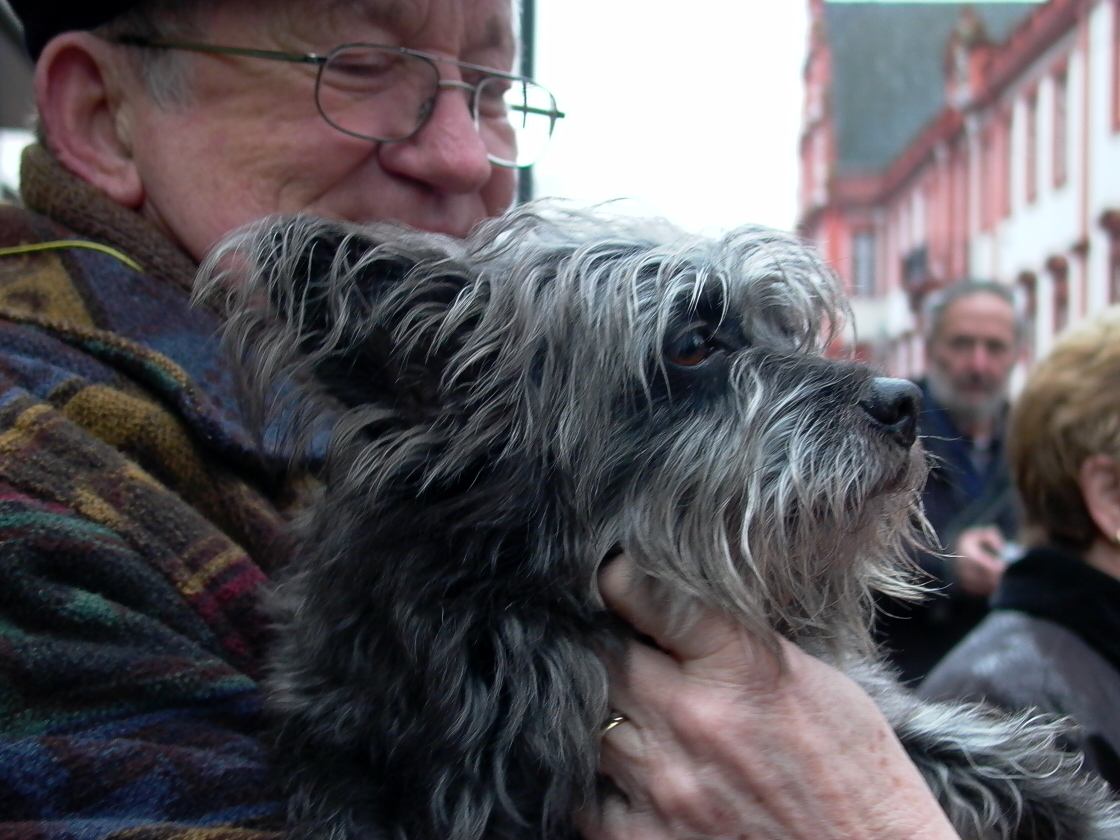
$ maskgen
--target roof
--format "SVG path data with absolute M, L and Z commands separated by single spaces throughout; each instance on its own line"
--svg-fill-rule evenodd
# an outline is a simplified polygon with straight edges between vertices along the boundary
M 825 2 L 826 35 L 831 56 L 831 107 L 836 133 L 837 171 L 842 174 L 877 172 L 887 167 L 945 104 L 945 56 L 951 33 L 967 5 L 979 16 L 990 42 L 1002 43 L 1039 3 Z

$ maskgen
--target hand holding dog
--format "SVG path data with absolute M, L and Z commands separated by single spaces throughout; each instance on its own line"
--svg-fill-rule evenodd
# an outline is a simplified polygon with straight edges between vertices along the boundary
M 877 707 L 854 681 L 781 639 L 786 668 L 731 620 L 709 611 L 685 631 L 672 635 L 653 591 L 634 582 L 635 568 L 624 558 L 611 563 L 599 577 L 605 602 L 634 628 L 654 640 L 661 649 L 635 641 L 631 644 L 623 671 L 612 674 L 611 705 L 628 718 L 604 736 L 601 769 L 626 795 L 607 798 L 600 813 L 581 814 L 579 825 L 587 840 L 711 838 L 896 838 L 956 838 L 953 829 Z

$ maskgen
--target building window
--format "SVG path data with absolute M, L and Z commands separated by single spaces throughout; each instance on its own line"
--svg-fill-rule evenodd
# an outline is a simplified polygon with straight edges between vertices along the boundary
M 874 296 L 876 290 L 875 275 L 875 235 L 869 231 L 859 231 L 853 235 L 853 253 L 852 290 L 854 295 L 860 297 L 869 297 Z
M 1005 112 L 999 112 L 983 132 L 981 143 L 982 175 L 982 200 L 984 231 L 991 231 L 998 222 L 1010 214 L 1011 204 L 1011 185 L 1009 151 L 1010 134 L 1009 115 Z
M 1031 271 L 1023 270 L 1018 277 L 1018 298 L 1025 323 L 1028 337 L 1035 335 L 1035 327 L 1037 320 L 1037 275 Z M 1033 342 L 1027 340 L 1025 347 L 1028 358 L 1024 360 L 1029 363 L 1034 360 L 1030 358 Z
M 811 186 L 811 206 L 821 206 L 827 202 L 828 194 L 828 178 L 827 137 L 823 128 L 818 128 L 813 135 L 810 148 L 811 160 L 811 174 L 810 178 Z
M 980 158 L 981 171 L 980 175 L 981 185 L 981 227 L 986 232 L 990 232 L 993 228 L 997 219 L 995 195 L 996 189 L 996 155 L 995 128 L 992 124 L 983 133 L 981 137 Z
M 913 248 L 902 257 L 901 271 L 904 290 L 912 297 L 917 298 L 929 287 L 931 278 L 929 271 L 928 248 L 924 244 Z
M 996 168 L 998 211 L 998 219 L 1007 218 L 1011 212 L 1011 191 L 1010 116 L 1004 113 L 997 122 Z
M 1038 141 L 1038 93 L 1036 88 L 1027 95 L 1024 108 L 1025 134 L 1024 150 L 1025 170 L 1024 174 L 1025 178 L 1024 187 L 1026 203 L 1032 203 L 1037 199 Z
M 1046 270 L 1051 274 L 1053 287 L 1053 318 L 1052 331 L 1055 336 L 1067 327 L 1069 320 L 1069 260 L 1060 254 L 1046 259 Z
M 1110 209 L 1103 212 L 1099 218 L 1098 223 L 1107 233 L 1109 237 L 1108 285 L 1109 304 L 1115 304 L 1120 303 L 1120 210 Z
M 1052 161 L 1053 183 L 1056 188 L 1065 184 L 1068 174 L 1068 69 L 1063 65 L 1053 75 L 1053 114 Z
M 1109 261 L 1109 291 L 1110 297 L 1109 301 L 1110 305 L 1120 303 L 1120 247 L 1118 247 L 1118 241 L 1114 239 L 1110 248 Z

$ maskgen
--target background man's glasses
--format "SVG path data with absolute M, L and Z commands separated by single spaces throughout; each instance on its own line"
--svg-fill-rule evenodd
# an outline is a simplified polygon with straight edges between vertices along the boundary
M 467 92 L 472 118 L 492 163 L 510 168 L 533 165 L 547 147 L 557 120 L 564 117 L 550 91 L 527 78 L 506 74 L 475 65 L 431 56 L 404 48 L 367 44 L 346 44 L 333 49 L 325 55 L 292 53 L 148 38 L 124 34 L 113 39 L 118 44 L 148 48 L 185 50 L 318 65 L 315 93 L 316 104 L 324 119 L 333 127 L 349 135 L 375 142 L 395 142 L 409 139 L 421 130 L 433 112 L 441 88 L 460 88 Z M 441 79 L 438 64 L 452 65 L 461 69 L 463 81 Z

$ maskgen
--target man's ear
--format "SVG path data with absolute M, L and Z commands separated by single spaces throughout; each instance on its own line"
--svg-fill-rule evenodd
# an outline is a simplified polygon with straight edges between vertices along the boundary
M 1081 466 L 1079 473 L 1079 485 L 1088 510 L 1094 522 L 1106 540 L 1114 541 L 1120 531 L 1120 462 L 1106 455 L 1094 454 L 1087 458 Z
M 130 209 L 139 209 L 144 197 L 143 188 L 132 154 L 128 105 L 130 97 L 143 95 L 138 85 L 122 78 L 118 58 L 111 51 L 120 49 L 87 32 L 67 32 L 52 39 L 44 49 L 36 66 L 35 83 L 37 102 L 44 133 L 51 149 L 62 165 L 79 177 L 104 192 L 116 202 Z

